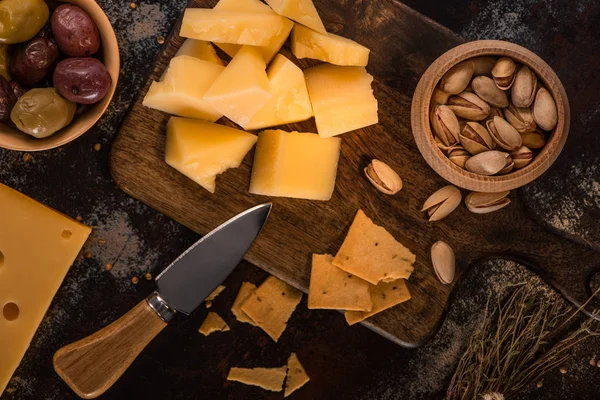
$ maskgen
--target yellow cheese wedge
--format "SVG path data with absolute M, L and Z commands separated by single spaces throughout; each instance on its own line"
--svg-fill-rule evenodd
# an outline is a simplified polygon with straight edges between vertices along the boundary
M 323 64 L 304 71 L 309 94 L 319 135 L 324 138 L 330 137 L 378 123 L 378 105 L 372 91 L 371 84 L 373 77 L 367 73 L 364 67 L 346 67 Z
M 144 106 L 180 116 L 215 121 L 223 115 L 202 98 L 206 91 L 223 71 L 226 67 L 185 55 L 172 58 L 169 68 L 161 81 L 152 83 L 143 101 Z
M 273 97 L 245 124 L 241 125 L 244 129 L 253 130 L 307 120 L 313 116 L 312 108 L 308 94 L 304 77 L 303 71 L 291 61 L 279 53 L 269 67 L 267 73 L 271 90 Z
M 217 110 L 228 118 L 243 127 L 272 97 L 264 59 L 255 47 L 244 46 L 236 55 L 206 93 L 203 98 Z
M 215 49 L 210 42 L 202 41 L 203 40 L 186 39 L 176 54 L 175 57 L 186 55 L 205 61 L 206 61 L 222 66 L 226 65 L 224 63 L 218 56 Z
M 0 184 L 0 396 L 21 361 L 54 296 L 73 262 L 90 234 L 91 229 L 51 209 L 12 189 Z
M 260 133 L 255 155 L 249 193 L 264 195 L 319 200 L 329 200 L 333 194 L 337 172 L 337 166 L 340 150 L 341 139 L 337 138 L 324 139 L 315 134 L 310 133 L 286 132 L 279 130 L 267 130 Z
M 292 34 L 291 45 L 293 54 L 299 59 L 306 58 L 310 58 L 319 60 L 333 64 L 343 66 L 367 66 L 369 57 L 370 50 L 366 47 L 354 41 L 334 34 L 328 33 L 323 34 L 300 25 L 295 25 Z
M 166 163 L 197 183 L 210 192 L 214 194 L 216 175 L 220 174 L 230 168 L 235 168 L 239 167 L 245 156 L 257 141 L 257 137 L 249 133 L 222 125 L 204 121 L 172 117 L 169 121 L 167 127 L 167 138 L 165 154 Z
M 277 13 L 293 20 L 312 29 L 321 33 L 326 33 L 326 30 L 312 0 L 266 0 L 267 4 Z
M 180 33 L 182 37 L 215 42 L 246 44 L 256 46 L 268 46 L 274 36 L 278 35 L 283 28 L 283 21 L 279 16 L 263 13 L 251 13 L 239 11 L 227 11 L 198 8 L 189 8 L 185 10 Z
M 220 0 L 213 9 L 225 11 L 239 11 L 251 13 L 260 13 L 274 15 L 278 16 L 270 7 L 258 0 Z M 272 38 L 270 44 L 260 47 L 256 48 L 263 56 L 266 62 L 269 63 L 282 47 L 289 35 L 294 25 L 294 23 L 286 18 L 279 16 L 282 20 L 283 26 L 282 30 Z M 231 57 L 235 56 L 242 45 L 226 43 L 214 43 Z

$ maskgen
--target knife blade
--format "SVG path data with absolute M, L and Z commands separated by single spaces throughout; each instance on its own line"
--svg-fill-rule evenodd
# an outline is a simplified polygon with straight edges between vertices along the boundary
M 230 219 L 200 239 L 157 276 L 156 281 L 158 290 L 141 302 L 126 314 L 111 324 L 88 337 L 63 347 L 54 354 L 53 362 L 55 371 L 71 388 L 80 397 L 88 399 L 100 396 L 114 384 L 151 340 L 163 330 L 176 313 L 189 314 L 202 303 L 205 299 L 218 285 L 222 283 L 238 264 L 259 234 L 269 215 L 272 204 L 266 203 L 247 210 Z

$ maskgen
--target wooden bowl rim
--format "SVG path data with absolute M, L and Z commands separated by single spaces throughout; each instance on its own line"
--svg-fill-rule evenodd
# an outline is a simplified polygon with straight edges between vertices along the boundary
M 96 1 L 82 0 L 61 0 L 61 2 L 77 5 L 86 11 L 95 22 L 101 34 L 103 62 L 107 68 L 112 78 L 112 85 L 107 94 L 101 102 L 92 105 L 80 115 L 77 115 L 69 125 L 48 138 L 36 139 L 27 135 L 8 125 L 0 124 L 0 147 L 10 150 L 23 151 L 41 151 L 56 148 L 72 141 L 84 134 L 100 119 L 107 109 L 115 93 L 120 71 L 120 57 L 118 43 L 112 24 L 105 13 Z
M 432 169 L 445 179 L 455 185 L 468 190 L 484 192 L 497 192 L 515 189 L 529 183 L 544 173 L 557 159 L 567 139 L 570 125 L 570 109 L 567 94 L 559 78 L 550 66 L 537 55 L 524 47 L 509 42 L 493 40 L 483 40 L 466 43 L 453 48 L 435 60 L 425 72 L 418 84 L 413 98 L 411 115 L 413 134 L 420 152 Z M 462 169 L 450 161 L 436 145 L 429 121 L 429 111 L 433 92 L 442 76 L 457 63 L 479 56 L 508 56 L 532 69 L 551 93 L 556 102 L 558 111 L 558 124 L 552 132 L 546 145 L 533 161 L 525 167 L 505 175 L 495 176 L 481 176 Z

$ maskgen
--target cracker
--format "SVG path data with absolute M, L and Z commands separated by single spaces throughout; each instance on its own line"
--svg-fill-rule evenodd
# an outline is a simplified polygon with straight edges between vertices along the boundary
M 329 254 L 321 255 L 313 254 L 312 259 L 311 275 L 308 296 L 308 309 L 332 309 L 345 310 L 368 311 L 372 309 L 372 303 L 369 290 L 371 285 L 366 281 L 344 271 L 332 264 L 333 257 Z
M 258 326 L 262 329 L 276 342 L 284 331 L 288 320 L 299 303 L 302 296 L 301 292 L 282 281 L 270 275 L 250 296 L 243 304 L 241 308 L 254 322 Z
M 380 283 L 376 286 L 371 286 L 371 297 L 373 305 L 372 310 L 367 312 L 353 311 L 346 311 L 345 316 L 348 324 L 352 325 L 365 319 L 375 314 L 385 310 L 403 302 L 408 301 L 411 297 L 410 293 L 403 278 L 399 280 L 387 283 L 384 282 Z
M 365 215 L 363 211 L 359 210 L 342 245 L 332 263 L 343 270 L 375 285 L 382 281 L 387 282 L 394 281 L 400 278 L 408 279 L 414 269 L 413 265 L 417 257 L 410 250 L 395 240 L 393 236 L 382 227 L 376 225 Z
M 230 328 L 224 320 L 217 314 L 213 312 L 209 312 L 207 316 L 199 329 L 199 332 L 206 336 L 207 336 L 214 332 L 219 331 L 230 331 Z
M 295 353 L 291 353 L 291 354 L 288 360 L 287 369 L 287 376 L 285 388 L 284 397 L 288 397 L 290 395 L 295 391 L 305 385 L 310 379 L 303 367 L 300 363 Z
M 257 288 L 255 285 L 249 282 L 243 282 L 241 287 L 231 309 L 232 312 L 235 316 L 238 321 L 250 324 L 256 326 L 254 322 L 241 308 L 242 305 Z
M 276 392 L 278 392 L 282 390 L 284 380 L 286 376 L 287 366 L 283 366 L 279 368 L 254 368 L 250 369 L 244 368 L 238 368 L 234 367 L 230 369 L 227 380 L 240 382 L 249 385 L 258 386 L 264 389 Z
M 213 301 L 226 287 L 222 285 L 219 285 L 205 300 L 205 304 L 206 308 L 208 308 L 212 307 L 212 303 Z

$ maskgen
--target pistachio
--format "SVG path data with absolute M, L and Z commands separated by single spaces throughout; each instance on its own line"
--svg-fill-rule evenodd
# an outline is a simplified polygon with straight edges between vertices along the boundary
M 457 94 L 462 92 L 468 85 L 473 75 L 474 70 L 474 66 L 473 62 L 468 60 L 460 63 L 451 68 L 442 78 L 440 82 L 440 89 L 451 94 Z
M 440 105 L 435 107 L 432 111 L 431 116 L 431 124 L 435 133 L 446 146 L 450 146 L 458 142 L 458 137 L 460 133 L 460 126 L 457 117 L 449 107 L 444 105 Z
M 391 195 L 395 194 L 401 190 L 403 184 L 401 179 L 397 173 L 390 167 L 386 164 L 379 160 L 374 159 L 364 170 L 366 176 L 376 189 L 383 193 Z
M 510 153 L 510 155 L 514 163 L 514 168 L 519 169 L 524 167 L 532 161 L 533 157 L 533 153 L 529 148 L 525 146 L 521 146 L 520 148 Z
M 500 209 L 510 204 L 510 199 L 507 198 L 510 192 L 508 191 L 503 191 L 505 192 L 491 193 L 473 192 L 468 195 L 465 200 L 465 204 L 468 210 L 474 213 L 479 214 L 489 213 Z
M 493 143 L 493 141 L 487 129 L 477 122 L 473 122 L 467 122 L 459 137 L 461 145 L 472 155 L 476 155 L 491 150 Z
M 447 146 L 436 136 L 434 139 L 439 149 L 446 154 L 447 154 L 452 150 L 456 148 L 462 148 L 462 146 L 460 144 L 456 143 L 450 146 Z
M 456 116 L 475 121 L 484 120 L 490 114 L 490 106 L 478 96 L 476 94 L 468 92 L 462 92 L 461 94 L 449 96 L 447 104 L 449 108 L 456 114 Z
M 511 97 L 512 101 L 516 107 L 530 107 L 535 97 L 537 85 L 537 77 L 531 69 L 524 65 L 517 71 L 515 80 L 511 89 Z
M 538 126 L 545 131 L 550 131 L 556 127 L 558 120 L 558 113 L 556 104 L 552 96 L 548 90 L 543 88 L 537 92 L 533 108 L 533 116 Z
M 491 105 L 495 107 L 503 108 L 508 106 L 509 102 L 507 97 L 505 93 L 497 87 L 494 81 L 490 78 L 486 76 L 478 76 L 473 79 L 471 84 L 475 93 L 482 99 Z
M 469 171 L 480 175 L 489 176 L 496 174 L 507 167 L 507 158 L 511 158 L 508 153 L 492 150 L 475 155 L 465 162 L 465 168 Z
M 496 116 L 491 120 L 487 120 L 487 127 L 490 134 L 494 141 L 503 149 L 511 151 L 517 150 L 522 144 L 522 140 L 520 134 L 514 127 L 501 117 Z
M 455 256 L 451 247 L 446 243 L 442 241 L 437 241 L 431 248 L 431 258 L 433 267 L 436 274 L 440 281 L 444 284 L 449 284 L 454 280 L 455 272 Z
M 458 166 L 464 169 L 466 161 L 471 157 L 471 154 L 463 148 L 461 147 L 456 147 L 454 148 L 448 152 L 448 156 L 449 160 Z
M 458 207 L 462 199 L 462 196 L 459 189 L 452 185 L 447 185 L 434 193 L 426 200 L 421 211 L 428 213 L 429 219 L 430 222 L 441 220 L 447 216 Z
M 535 130 L 536 126 L 530 107 L 523 108 L 517 107 L 511 103 L 508 108 L 504 108 L 504 116 L 509 123 L 520 133 L 531 132 Z
M 514 168 L 514 162 L 511 157 L 507 157 L 506 160 L 506 166 L 497 173 L 497 175 L 504 175 L 510 173 Z
M 521 133 L 522 143 L 525 147 L 526 146 L 531 149 L 539 149 L 545 146 L 546 140 L 544 133 L 538 129 L 533 132 L 529 132 Z
M 486 56 L 480 56 L 482 57 L 477 57 L 470 60 L 474 63 L 474 76 L 485 75 L 491 75 L 493 68 L 498 60 L 494 57 Z
M 435 88 L 435 89 L 432 96 L 431 104 L 434 106 L 447 104 L 448 98 L 452 95 L 450 94 L 445 92 L 438 88 Z
M 491 73 L 495 82 L 497 87 L 502 90 L 507 90 L 511 88 L 515 79 L 516 71 L 516 66 L 513 60 L 507 57 L 502 57 L 497 61 L 492 70 Z

